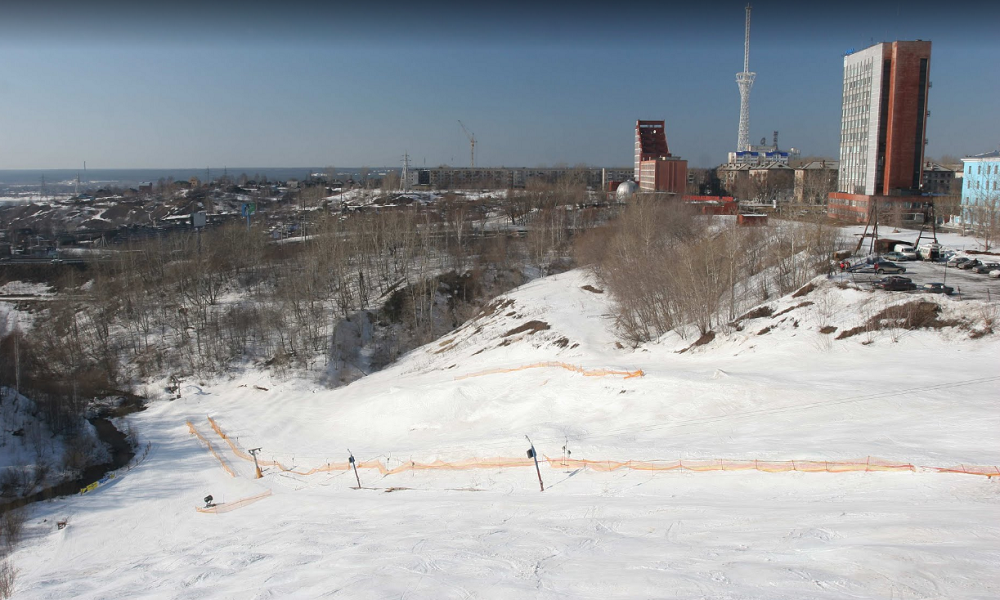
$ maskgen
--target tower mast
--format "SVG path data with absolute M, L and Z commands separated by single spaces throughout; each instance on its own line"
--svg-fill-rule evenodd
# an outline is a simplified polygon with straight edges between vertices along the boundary
M 748 3 L 746 10 L 745 41 L 743 71 L 736 74 L 736 79 L 739 89 L 741 100 L 737 151 L 749 151 L 749 96 L 756 74 L 749 71 L 750 25 L 751 7 Z

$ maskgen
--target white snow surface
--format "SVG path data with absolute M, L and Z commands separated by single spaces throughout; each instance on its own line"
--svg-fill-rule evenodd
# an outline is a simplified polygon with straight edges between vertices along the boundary
M 15 281 L 11 281 L 0 286 L 0 296 L 35 296 L 52 295 L 52 289 L 49 285 L 42 283 Z
M 533 281 L 507 295 L 495 310 L 401 359 L 396 365 L 338 389 L 324 389 L 314 375 L 282 378 L 251 370 L 229 380 L 184 381 L 181 400 L 161 400 L 131 418 L 153 450 L 139 467 L 90 493 L 34 505 L 24 542 L 13 554 L 19 598 L 714 598 L 724 599 L 883 598 L 994 598 L 1000 596 L 1000 479 L 918 468 L 1000 464 L 998 336 L 970 337 L 995 305 L 926 296 L 942 306 L 941 318 L 966 322 L 967 328 L 863 333 L 842 339 L 818 331 L 824 325 L 853 328 L 886 306 L 915 300 L 911 295 L 843 289 L 821 279 L 810 294 L 771 301 L 774 315 L 746 321 L 742 327 L 681 354 L 694 340 L 671 335 L 636 349 L 617 345 L 607 294 L 582 289 L 602 286 L 581 270 Z M 252 464 L 235 456 L 209 426 L 209 415 L 244 448 L 262 448 L 260 455 L 301 471 L 346 459 L 349 447 L 359 461 L 378 459 L 392 468 L 413 461 L 525 456 L 529 434 L 541 456 L 559 457 L 566 443 L 576 460 L 743 459 L 840 461 L 871 456 L 916 465 L 916 472 L 786 473 L 598 470 L 542 465 L 543 493 L 532 468 L 412 471 L 383 477 L 375 470 L 360 469 L 361 490 L 347 470 L 302 476 L 266 467 L 263 479 L 254 479 Z M 228 513 L 197 513 L 206 495 L 227 504 L 268 491 L 273 495 Z M 643 377 L 591 376 L 553 366 L 502 371 L 554 360 L 589 370 L 644 371 Z M 230 477 L 184 423 L 189 419 L 238 476 Z M 532 319 L 546 323 L 550 329 L 509 334 Z

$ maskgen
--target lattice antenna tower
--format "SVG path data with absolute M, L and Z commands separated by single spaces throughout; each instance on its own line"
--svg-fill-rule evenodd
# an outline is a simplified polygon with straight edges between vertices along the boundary
M 736 79 L 739 89 L 741 100 L 737 151 L 748 151 L 750 146 L 749 137 L 749 104 L 750 92 L 757 73 L 749 72 L 750 27 L 751 7 L 748 3 L 746 9 L 745 42 L 743 71 L 736 74 Z

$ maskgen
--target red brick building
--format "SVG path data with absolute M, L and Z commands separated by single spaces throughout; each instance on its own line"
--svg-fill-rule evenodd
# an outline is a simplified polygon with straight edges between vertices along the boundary
M 855 194 L 839 192 L 834 192 L 829 195 L 827 211 L 828 216 L 837 220 L 852 223 L 866 223 L 874 210 L 878 212 L 879 222 L 893 225 L 922 224 L 926 214 L 926 203 L 929 198 L 918 196 L 890 196 Z
M 667 192 L 677 194 L 685 193 L 687 185 L 687 161 L 671 155 L 665 137 L 665 121 L 649 121 L 637 120 L 635 128 L 635 179 L 642 192 Z

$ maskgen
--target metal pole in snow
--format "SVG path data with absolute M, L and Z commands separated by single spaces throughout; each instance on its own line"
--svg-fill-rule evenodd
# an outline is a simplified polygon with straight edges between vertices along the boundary
M 529 441 L 530 448 L 527 453 L 529 457 L 534 459 L 534 463 L 536 468 L 536 473 L 537 473 L 540 486 L 540 491 L 544 492 L 544 485 L 541 477 L 540 470 L 538 463 L 537 454 L 534 448 L 533 444 L 526 434 L 525 438 Z
M 355 458 L 348 448 L 349 456 L 349 462 L 353 468 L 356 478 L 358 486 L 357 489 L 361 489 L 361 485 L 357 470 Z

